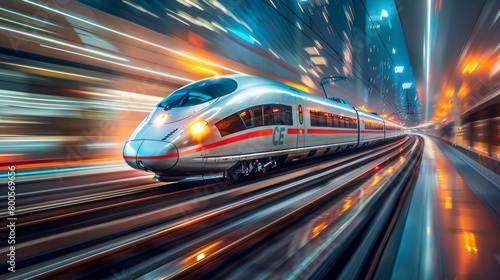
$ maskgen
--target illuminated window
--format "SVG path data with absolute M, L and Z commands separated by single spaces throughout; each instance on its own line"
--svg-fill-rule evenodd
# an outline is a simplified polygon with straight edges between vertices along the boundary
M 236 114 L 233 114 L 221 120 L 215 124 L 219 131 L 222 137 L 234 133 L 247 129 L 268 125 L 293 125 L 292 106 L 272 104 L 274 105 L 261 105 L 248 108 L 241 111 Z

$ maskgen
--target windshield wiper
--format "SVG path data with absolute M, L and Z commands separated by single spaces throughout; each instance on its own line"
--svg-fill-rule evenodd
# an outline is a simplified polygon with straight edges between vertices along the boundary
M 172 106 L 179 105 L 179 107 L 180 107 L 186 103 L 190 95 L 189 92 L 187 92 L 178 99 L 168 104 L 164 107 L 164 110 L 169 110 L 174 107 Z

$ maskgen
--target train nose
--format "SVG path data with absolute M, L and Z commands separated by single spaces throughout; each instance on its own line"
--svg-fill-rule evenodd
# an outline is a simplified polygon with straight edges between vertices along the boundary
M 158 141 L 154 140 L 132 140 L 126 142 L 123 151 L 123 156 L 128 165 L 136 169 L 159 171 L 167 170 L 175 166 L 178 160 L 178 151 L 175 145 L 169 142 Z

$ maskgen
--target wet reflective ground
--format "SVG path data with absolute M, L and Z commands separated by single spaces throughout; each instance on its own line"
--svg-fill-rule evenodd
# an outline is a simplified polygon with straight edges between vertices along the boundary
M 497 213 L 486 205 L 491 204 L 498 205 L 499 184 L 494 181 L 484 178 L 477 170 L 470 166 L 464 167 L 465 163 L 457 151 L 440 141 L 429 137 L 425 137 L 425 148 L 424 155 L 420 169 L 420 176 L 415 188 L 405 225 L 403 234 L 391 278 L 396 279 L 496 279 L 500 272 L 500 224 L 496 223 Z M 485 200 L 480 194 L 490 192 L 490 196 Z

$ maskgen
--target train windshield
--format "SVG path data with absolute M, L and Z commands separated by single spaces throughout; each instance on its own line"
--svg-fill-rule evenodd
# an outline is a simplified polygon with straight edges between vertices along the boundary
M 226 78 L 218 78 L 216 79 L 208 79 L 193 83 L 175 91 L 160 102 L 157 106 L 162 107 L 167 110 L 178 107 L 185 107 L 192 106 L 204 103 L 216 98 L 226 95 L 235 91 L 237 87 L 237 82 L 232 79 Z

